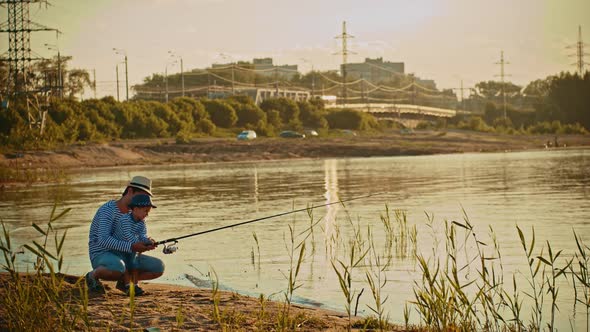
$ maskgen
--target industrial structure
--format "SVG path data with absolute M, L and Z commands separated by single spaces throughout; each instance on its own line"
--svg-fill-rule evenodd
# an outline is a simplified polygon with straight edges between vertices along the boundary
M 39 128 L 41 135 L 43 132 L 46 114 L 46 108 L 48 101 L 48 93 L 52 88 L 46 87 L 33 86 L 30 80 L 33 62 L 42 58 L 38 56 L 31 50 L 30 37 L 32 32 L 45 31 L 54 31 L 60 33 L 57 29 L 50 28 L 30 20 L 30 5 L 35 4 L 48 6 L 48 0 L 0 0 L 0 6 L 7 8 L 7 21 L 0 23 L 0 32 L 8 33 L 8 56 L 2 55 L 1 61 L 8 63 L 8 80 L 6 85 L 0 93 L 3 97 L 13 96 L 26 99 L 30 128 L 34 127 Z M 58 91 L 62 91 L 63 87 L 60 79 Z M 3 105 L 9 106 L 4 101 Z

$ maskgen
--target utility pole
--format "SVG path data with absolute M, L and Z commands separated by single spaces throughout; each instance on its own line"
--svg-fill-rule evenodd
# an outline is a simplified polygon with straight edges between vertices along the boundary
M 98 98 L 97 97 L 96 82 L 96 69 L 93 69 L 93 85 L 94 99 Z
M 506 107 L 506 102 L 505 83 L 504 78 L 512 75 L 505 74 L 505 70 L 504 67 L 506 64 L 510 64 L 511 63 L 505 61 L 504 58 L 504 53 L 502 49 L 501 53 L 501 57 L 500 62 L 494 63 L 500 65 L 500 74 L 494 76 L 498 77 L 498 75 L 501 79 L 501 85 L 503 100 L 503 112 L 504 120 L 508 119 L 507 118 Z
M 346 80 L 347 76 L 347 58 L 348 54 L 354 54 L 354 52 L 349 52 L 347 44 L 349 38 L 354 38 L 354 36 L 347 34 L 346 29 L 346 21 L 343 21 L 342 26 L 342 34 L 334 38 L 338 39 L 342 39 L 342 49 L 341 53 L 335 53 L 342 55 L 342 63 L 341 67 L 342 77 L 342 96 L 343 104 L 346 104 L 347 96 Z
M 585 64 L 584 57 L 590 55 L 590 54 L 586 53 L 584 53 L 584 46 L 586 45 L 583 41 L 582 37 L 582 33 L 581 26 L 579 26 L 578 29 L 578 40 L 576 44 L 574 45 L 567 46 L 568 49 L 575 48 L 576 50 L 576 54 L 572 54 L 568 56 L 572 57 L 576 57 L 576 63 L 573 65 L 576 65 L 577 71 L 581 78 L 584 74 L 584 68 Z
M 171 51 L 168 51 L 168 53 L 172 56 L 170 57 L 175 57 L 179 58 L 180 62 L 181 77 L 181 81 L 182 97 L 186 96 L 185 95 L 185 90 L 184 75 L 183 64 L 183 60 L 182 56 L 178 55 Z
M 461 80 L 461 83 L 460 88 L 452 88 L 452 90 L 458 90 L 460 91 L 461 99 L 461 108 L 464 112 L 465 110 L 464 95 L 464 91 L 466 90 L 470 90 L 473 88 L 465 88 L 463 82 L 463 80 Z
M 416 105 L 416 84 L 415 82 L 416 78 L 413 74 L 412 76 L 412 104 L 415 105 Z
M 115 53 L 121 55 L 121 54 L 124 55 L 125 71 L 126 93 L 126 101 L 130 100 L 129 99 L 128 79 L 128 58 L 125 50 L 121 49 L 113 48 L 113 51 L 115 51 Z
M 232 95 L 235 95 L 235 78 L 234 69 L 235 63 L 233 62 L 231 63 L 232 67 L 231 65 L 232 82 Z
M 119 88 L 119 79 L 118 64 L 116 64 L 116 85 L 117 95 L 117 99 L 118 103 L 120 101 Z

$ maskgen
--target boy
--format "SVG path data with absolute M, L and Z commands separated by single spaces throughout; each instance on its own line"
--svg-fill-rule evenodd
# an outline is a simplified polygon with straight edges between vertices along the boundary
M 129 204 L 130 213 L 126 214 L 115 226 L 113 232 L 113 237 L 121 241 L 128 243 L 130 248 L 133 243 L 141 242 L 150 247 L 156 247 L 155 240 L 147 236 L 147 230 L 145 220 L 152 208 L 157 208 L 152 202 L 150 196 L 146 194 L 139 194 L 134 196 Z M 157 273 L 157 274 L 148 279 L 153 279 L 162 275 L 164 267 L 162 261 L 156 258 L 144 255 L 139 252 L 134 252 L 131 249 L 117 252 L 125 264 L 127 268 L 123 278 L 117 281 L 116 288 L 124 292 L 129 295 L 130 282 L 134 282 L 135 295 L 139 296 L 145 293 L 137 284 L 140 280 L 146 280 L 149 278 L 141 278 L 146 270 Z

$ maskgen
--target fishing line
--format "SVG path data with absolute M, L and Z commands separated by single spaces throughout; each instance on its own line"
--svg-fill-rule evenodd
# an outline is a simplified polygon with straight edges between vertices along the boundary
M 219 227 L 194 233 L 155 242 L 156 245 L 164 244 L 163 252 L 166 254 L 170 254 L 176 251 L 178 247 L 174 246 L 180 240 L 196 236 L 214 232 L 229 228 L 231 228 L 248 224 L 270 219 L 295 213 L 328 206 L 336 204 L 343 204 L 347 202 L 353 201 L 380 195 L 387 193 L 385 192 L 380 192 L 351 198 L 344 200 L 340 200 L 333 202 L 320 205 L 313 205 L 309 207 L 299 209 L 280 213 L 274 215 L 257 218 L 241 222 Z M 172 243 L 171 245 L 167 245 L 168 243 Z

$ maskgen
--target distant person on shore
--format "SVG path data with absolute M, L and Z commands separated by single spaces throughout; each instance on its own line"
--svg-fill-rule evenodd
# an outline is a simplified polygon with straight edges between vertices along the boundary
M 147 236 L 146 218 L 152 209 L 157 207 L 152 203 L 150 195 L 144 194 L 134 195 L 128 207 L 131 209 L 130 213 L 125 215 L 114 227 L 113 235 L 116 239 L 127 243 L 126 249 L 115 253 L 125 262 L 126 270 L 123 278 L 117 281 L 116 288 L 129 295 L 130 291 L 130 283 L 133 282 L 136 296 L 143 295 L 144 291 L 136 284 L 141 280 L 150 280 L 160 277 L 164 271 L 164 265 L 160 259 L 144 255 L 139 252 L 133 252 L 131 249 L 134 243 L 141 242 L 151 247 L 155 247 L 155 240 Z
M 156 248 L 154 244 L 148 244 L 138 241 L 129 246 L 127 242 L 116 239 L 113 235 L 115 227 L 130 211 L 129 205 L 133 197 L 139 194 L 146 194 L 152 197 L 151 186 L 151 180 L 142 176 L 134 176 L 119 199 L 109 201 L 99 208 L 92 221 L 89 234 L 89 256 L 93 270 L 84 275 L 86 283 L 90 292 L 104 292 L 104 288 L 100 280 L 118 281 L 123 280 L 127 267 L 124 260 L 119 256 L 119 252 L 128 250 L 132 252 L 141 253 Z M 151 265 L 138 267 L 138 279 L 146 280 L 163 271 L 163 262 L 150 261 Z

